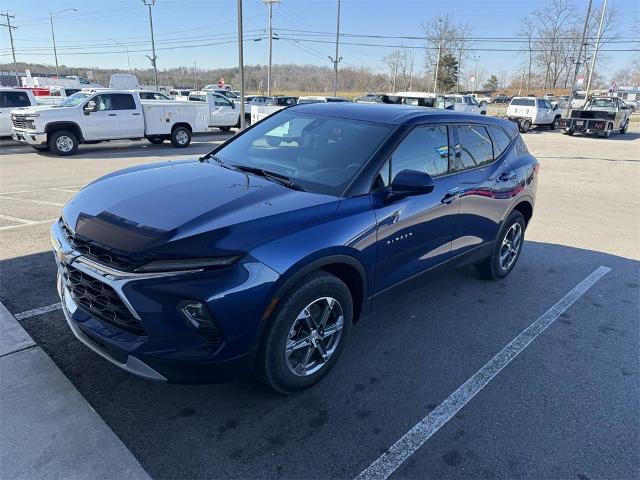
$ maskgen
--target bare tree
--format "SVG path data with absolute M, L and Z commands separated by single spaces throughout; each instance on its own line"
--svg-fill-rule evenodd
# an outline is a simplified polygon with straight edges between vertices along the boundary
M 397 49 L 383 57 L 383 62 L 386 66 L 388 70 L 387 74 L 389 79 L 390 86 L 392 91 L 396 92 L 396 85 L 399 71 L 402 67 L 402 65 L 406 63 L 405 59 L 406 55 L 403 50 Z

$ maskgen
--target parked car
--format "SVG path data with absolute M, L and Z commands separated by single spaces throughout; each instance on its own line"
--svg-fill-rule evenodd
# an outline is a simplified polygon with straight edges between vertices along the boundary
M 189 94 L 194 90 L 188 89 L 171 89 L 169 92 L 169 96 L 175 100 L 182 101 L 188 101 Z
M 342 97 L 326 96 L 302 96 L 298 98 L 298 104 L 319 103 L 343 102 L 350 102 L 350 100 L 346 98 Z
M 160 92 L 152 90 L 131 90 L 139 94 L 141 100 L 153 100 L 170 101 L 175 100 L 169 96 Z
M 453 109 L 453 105 L 451 101 L 446 99 L 445 95 L 424 92 L 406 91 L 402 91 L 399 92 L 382 95 L 382 103 L 391 104 L 400 104 L 425 107 L 445 109 Z
M 507 104 L 511 101 L 511 97 L 504 95 L 499 95 L 493 99 L 491 103 L 502 104 Z
M 622 99 L 616 97 L 600 96 L 590 98 L 582 109 L 573 109 L 570 114 L 570 118 L 564 118 L 560 120 L 559 126 L 563 129 L 565 134 L 570 135 L 578 133 L 590 134 L 608 137 L 614 132 L 618 132 L 622 134 L 626 133 L 629 125 L 630 117 L 632 111 L 625 103 Z
M 354 102 L 359 103 L 383 103 L 383 94 L 368 93 L 354 99 Z
M 444 98 L 453 104 L 453 110 L 461 112 L 470 113 L 474 113 L 484 115 L 486 115 L 487 111 L 487 106 L 485 102 L 478 102 L 474 96 L 470 95 L 460 95 L 456 94 L 454 95 L 448 95 Z
M 26 108 L 11 111 L 13 140 L 29 144 L 39 151 L 49 151 L 58 155 L 74 155 L 80 143 L 95 143 L 108 140 L 145 138 L 156 145 L 169 139 L 174 147 L 181 148 L 189 146 L 193 132 L 203 132 L 218 128 L 225 131 L 238 124 L 238 114 L 232 102 L 221 96 L 210 93 L 204 94 L 204 105 L 172 101 L 142 101 L 137 91 L 99 89 L 78 92 L 56 105 Z
M 255 105 L 259 106 L 264 105 L 270 100 L 270 97 L 265 96 L 261 95 L 253 95 L 249 96 L 245 96 L 245 105 L 252 106 L 250 105 Z
M 511 101 L 507 110 L 506 115 L 508 119 L 517 122 L 522 133 L 526 132 L 533 126 L 547 126 L 552 130 L 558 127 L 559 121 L 561 117 L 561 113 L 557 105 L 554 107 L 546 98 L 520 97 L 514 97 Z
M 36 99 L 34 95 L 29 89 L 0 88 L 0 137 L 7 137 L 11 136 L 12 123 L 10 114 L 13 109 L 24 107 L 31 107 L 37 105 Z
M 265 102 L 265 106 L 282 106 L 282 107 L 294 105 L 298 103 L 298 97 L 292 96 L 276 96 L 271 98 Z
M 91 349 L 130 373 L 160 381 L 200 382 L 238 377 L 238 372 L 253 369 L 264 382 L 278 392 L 292 393 L 315 384 L 335 365 L 350 337 L 352 324 L 369 314 L 375 297 L 406 280 L 441 265 L 461 266 L 473 263 L 484 278 L 502 279 L 511 273 L 522 251 L 525 231 L 533 215 L 538 166 L 511 122 L 491 117 L 389 105 L 361 105 L 346 103 L 298 105 L 277 112 L 197 160 L 146 164 L 109 174 L 85 187 L 63 209 L 61 219 L 52 226 L 52 241 L 58 268 L 58 287 L 65 317 L 75 336 Z

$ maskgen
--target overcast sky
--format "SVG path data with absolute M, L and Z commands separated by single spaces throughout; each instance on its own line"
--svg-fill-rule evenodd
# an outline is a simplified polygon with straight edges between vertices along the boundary
M 127 68 L 126 50 L 115 41 L 129 47 L 131 67 L 149 67 L 149 61 L 145 55 L 150 53 L 148 13 L 141 0 L 112 0 L 96 2 L 87 0 L 2 0 L 2 9 L 16 15 L 12 21 L 18 28 L 14 33 L 18 61 L 54 64 L 48 12 L 74 8 L 77 12 L 69 11 L 55 14 L 54 21 L 59 63 L 74 66 Z M 342 0 L 341 31 L 348 34 L 403 36 L 420 36 L 424 33 L 420 24 L 441 13 L 449 13 L 457 22 L 470 24 L 476 37 L 516 37 L 520 19 L 528 12 L 548 5 L 548 0 Z M 236 0 L 158 0 L 156 6 L 152 7 L 159 68 L 193 65 L 194 60 L 202 68 L 228 67 L 237 65 Z M 283 0 L 273 8 L 273 29 L 284 38 L 274 41 L 273 63 L 305 63 L 331 65 L 327 55 L 334 55 L 334 37 L 315 32 L 334 33 L 336 25 L 336 0 Z M 262 0 L 244 0 L 245 64 L 265 64 L 267 60 L 267 42 L 264 38 L 267 24 L 267 9 Z M 415 46 L 424 45 L 420 40 L 360 38 L 344 37 L 340 52 L 344 64 L 382 69 L 381 58 L 393 48 L 383 46 L 348 45 L 347 42 Z M 513 69 L 523 60 L 515 52 L 477 51 L 481 69 L 488 73 Z M 622 36 L 631 36 L 631 26 L 640 24 L 639 0 L 609 0 L 609 6 L 619 11 L 619 31 Z M 638 52 L 604 52 L 611 72 L 627 66 Z M 11 61 L 7 28 L 2 28 L 0 53 L 3 64 Z M 478 49 L 517 48 L 517 44 L 495 43 L 484 41 L 475 44 Z M 640 41 L 633 44 L 618 44 L 606 48 L 640 48 Z M 577 4 L 586 10 L 588 0 L 576 0 Z M 422 50 L 415 50 L 416 59 L 422 59 Z M 640 35 L 636 27 L 635 38 Z

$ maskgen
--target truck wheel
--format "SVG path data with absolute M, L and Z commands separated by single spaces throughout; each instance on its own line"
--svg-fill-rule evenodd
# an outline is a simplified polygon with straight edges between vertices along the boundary
M 222 126 L 224 127 L 219 127 L 219 129 L 223 132 L 229 132 L 231 128 L 230 126 Z
M 277 392 L 288 394 L 305 389 L 319 381 L 330 371 L 340 356 L 350 331 L 353 319 L 353 301 L 348 287 L 339 279 L 329 273 L 318 271 L 304 278 L 281 299 L 281 303 L 270 319 L 263 336 L 256 360 L 256 373 L 261 380 Z
M 574 130 L 569 128 L 565 129 L 563 133 L 567 135 L 572 136 L 574 135 Z
M 173 129 L 171 136 L 171 141 L 172 145 L 176 148 L 184 148 L 188 146 L 191 142 L 191 132 L 185 127 L 181 126 Z
M 550 125 L 550 130 L 554 130 L 558 128 L 559 124 L 560 117 L 556 117 Z
M 531 127 L 531 120 L 529 119 L 524 119 L 518 122 L 518 124 L 520 133 L 526 133 Z
M 629 120 L 628 119 L 620 130 L 620 134 L 625 134 L 627 132 L 629 124 Z
M 161 137 L 147 137 L 147 139 L 150 143 L 155 144 L 162 144 L 165 140 L 165 138 Z
M 51 134 L 48 139 L 48 145 L 51 152 L 61 156 L 68 156 L 72 155 L 77 151 L 78 145 L 78 141 L 76 136 L 72 132 L 64 130 L 58 130 Z

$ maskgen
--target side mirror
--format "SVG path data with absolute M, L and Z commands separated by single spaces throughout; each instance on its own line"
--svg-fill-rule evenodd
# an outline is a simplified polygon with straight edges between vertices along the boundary
M 433 178 L 428 173 L 407 169 L 405 169 L 398 173 L 393 180 L 391 184 L 391 193 L 395 196 L 403 197 L 427 194 L 433 191 L 434 187 Z
M 84 110 L 85 114 L 88 114 L 92 112 L 96 112 L 98 108 L 97 102 L 95 100 L 91 100 L 85 105 Z

